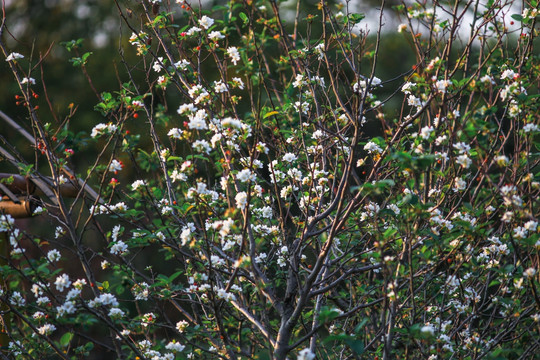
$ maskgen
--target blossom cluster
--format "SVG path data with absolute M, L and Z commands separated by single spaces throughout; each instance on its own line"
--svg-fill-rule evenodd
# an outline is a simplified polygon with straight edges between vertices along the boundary
M 413 44 L 420 63 L 393 80 L 357 64 L 358 59 L 379 60 L 366 44 L 373 40 L 353 26 L 362 17 L 320 4 L 323 19 L 307 18 L 320 24 L 324 37 L 288 36 L 276 13 L 257 0 L 249 10 L 237 4 L 224 10 L 195 10 L 185 0 L 170 5 L 158 0 L 141 3 L 143 23 L 129 38 L 129 48 L 145 75 L 144 86 L 126 83 L 116 94 L 106 93 L 96 108 L 107 119 L 93 127 L 85 139 L 99 150 L 83 182 L 98 189 L 99 195 L 86 198 L 84 188 L 71 208 L 60 196 L 42 212 L 54 225 L 48 233 L 34 236 L 7 214 L 0 215 L 0 231 L 9 240 L 12 281 L 0 296 L 19 318 L 10 348 L 16 356 L 31 351 L 46 359 L 59 349 L 74 356 L 93 351 L 83 345 L 69 346 L 87 339 L 79 324 L 115 337 L 95 342 L 122 357 L 158 359 L 236 357 L 253 358 L 269 350 L 274 358 L 354 357 L 365 351 L 374 357 L 446 358 L 494 357 L 512 347 L 521 347 L 538 333 L 539 314 L 535 294 L 539 286 L 537 257 L 540 246 L 537 208 L 540 183 L 536 172 L 539 123 L 537 98 L 538 60 L 523 40 L 518 41 L 520 63 L 493 55 L 510 49 L 477 39 L 499 25 L 494 8 L 470 41 L 451 42 L 461 26 L 444 18 L 451 11 L 442 3 L 427 8 L 424 1 L 400 8 L 407 22 L 397 30 Z M 71 158 L 60 145 L 61 155 L 49 167 L 61 170 Z M 538 14 L 531 8 L 522 13 L 523 27 Z M 55 195 L 68 178 L 55 175 L 53 183 Z M 13 52 L 5 59 L 14 67 L 23 56 Z M 474 58 L 477 43 L 482 47 L 482 58 Z M 424 38 L 418 31 L 426 28 L 432 37 Z M 462 53 L 457 61 L 452 46 Z M 485 65 L 473 67 L 471 58 Z

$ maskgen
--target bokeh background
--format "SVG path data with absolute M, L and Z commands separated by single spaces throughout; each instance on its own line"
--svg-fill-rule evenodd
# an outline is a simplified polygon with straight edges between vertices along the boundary
M 143 82 L 145 75 L 135 50 L 128 42 L 131 32 L 118 15 L 117 3 L 111 0 L 5 0 L 6 27 L 2 36 L 10 51 L 24 54 L 34 69 L 27 69 L 36 80 L 35 91 L 40 95 L 36 102 L 40 119 L 56 128 L 63 126 L 74 134 L 89 133 L 96 124 L 108 121 L 94 108 L 99 100 L 80 67 L 75 67 L 69 60 L 77 55 L 66 50 L 62 43 L 83 38 L 80 53 L 92 52 L 85 68 L 97 93 L 118 91 L 128 79 L 120 54 L 122 50 L 126 61 L 133 66 L 134 76 Z M 400 87 L 404 80 L 403 74 L 409 72 L 416 61 L 411 43 L 411 33 L 398 33 L 398 25 L 406 20 L 398 16 L 391 7 L 402 2 L 395 0 L 387 2 L 383 20 L 381 43 L 376 75 L 385 82 L 391 80 L 377 94 L 380 100 L 384 100 Z M 20 91 L 7 64 L 3 59 L 0 63 L 0 109 L 32 133 L 26 109 L 17 105 L 16 96 Z M 359 0 L 341 4 L 343 13 L 347 11 L 364 13 L 366 17 L 355 31 L 368 33 L 368 44 L 373 44 L 377 32 L 379 16 L 379 0 L 363 1 Z M 45 162 L 35 162 L 34 147 L 12 128 L 0 120 L 0 146 L 16 149 L 27 162 L 33 163 L 48 176 Z M 100 142 L 75 142 L 64 145 L 75 150 L 71 165 L 76 173 L 84 175 L 90 164 L 94 163 Z M 48 224 L 45 216 L 33 219 L 18 220 L 20 227 L 45 237 L 53 238 L 55 226 Z M 140 1 L 118 0 L 118 4 L 131 14 L 130 20 L 138 29 L 143 21 Z M 95 229 L 90 229 L 85 235 L 87 242 L 98 253 L 108 245 Z M 158 249 L 146 249 L 144 261 L 154 266 L 157 273 L 170 273 L 171 269 L 160 268 Z M 384 106 L 387 118 L 399 116 L 399 111 L 403 97 L 400 95 Z M 297 5 L 296 1 L 279 2 L 283 18 L 293 20 Z M 317 0 L 301 0 L 300 5 L 302 19 L 308 14 L 317 14 Z M 127 129 L 139 130 L 146 127 L 146 119 L 142 116 L 127 122 Z M 375 119 L 371 119 L 366 129 L 368 138 L 379 134 L 380 129 Z M 121 183 L 128 185 L 128 179 L 134 180 L 131 168 L 127 168 L 119 176 Z M 174 115 L 180 100 L 173 97 L 167 99 L 170 114 Z M 61 264 L 70 274 L 80 274 L 82 270 L 66 261 Z M 4 161 L 0 161 L 0 172 L 15 173 L 16 169 Z M 201 6 L 208 9 L 229 2 L 221 1 L 204 1 Z M 152 151 L 151 141 L 143 136 L 141 142 L 148 152 Z M 65 242 L 62 254 L 70 254 L 69 243 Z M 176 16 L 179 25 L 184 26 L 188 22 L 180 16 Z M 508 14 L 521 12 L 520 8 L 508 9 Z M 104 227 L 111 228 L 112 221 L 103 220 Z M 165 139 L 166 127 L 160 127 L 161 136 Z M 301 21 L 299 33 L 303 33 L 306 23 Z M 321 29 L 313 29 L 313 36 L 317 37 Z M 370 66 L 365 66 L 364 75 L 368 75 Z M 180 7 L 174 4 L 173 8 L 182 13 Z M 338 1 L 332 1 L 335 6 L 341 5 Z M 72 117 L 68 123 L 63 121 L 68 117 Z M 30 256 L 42 256 L 36 252 Z
M 115 1 L 109 0 L 4 0 L 7 17 L 3 39 L 11 51 L 20 52 L 30 59 L 34 67 L 42 56 L 44 60 L 32 70 L 32 76 L 37 82 L 35 89 L 42 96 L 45 86 L 56 116 L 52 115 L 45 97 L 41 96 L 37 103 L 40 107 L 39 115 L 43 122 L 54 124 L 60 122 L 76 108 L 76 113 L 69 125 L 70 130 L 75 133 L 82 131 L 90 132 L 93 126 L 105 120 L 93 107 L 99 102 L 80 68 L 75 66 L 68 60 L 76 56 L 73 52 L 69 52 L 60 44 L 73 40 L 84 39 L 81 53 L 92 52 L 87 65 L 87 70 L 97 91 L 116 91 L 127 78 L 119 53 L 119 48 L 125 48 L 124 55 L 130 63 L 135 64 L 141 60 L 135 56 L 135 51 L 127 42 L 131 32 L 120 19 Z M 385 12 L 380 62 L 377 69 L 377 76 L 383 80 L 393 78 L 409 70 L 415 60 L 406 35 L 396 32 L 400 21 L 391 8 L 394 1 L 389 1 Z M 30 130 L 25 109 L 16 105 L 15 95 L 20 93 L 6 61 L 0 61 L 0 109 Z M 376 35 L 379 0 L 354 2 L 348 6 L 350 11 L 359 11 L 366 14 L 366 18 L 358 25 L 359 30 L 366 31 L 372 36 Z M 33 156 L 33 149 L 1 122 L 2 134 L 19 150 L 26 156 Z M 132 10 L 131 21 L 138 26 L 144 21 L 138 18 L 140 11 L 140 1 L 119 0 L 120 6 Z M 84 169 L 89 158 L 85 148 L 77 148 L 73 160 L 77 168 Z M 294 17 L 296 1 L 280 2 L 280 8 L 285 19 Z M 318 13 L 316 1 L 301 0 L 302 14 Z M 224 1 L 204 1 L 201 6 L 210 9 L 216 5 L 228 3 Z M 391 83 L 386 92 L 390 93 L 395 87 Z M 5 164 L 0 163 L 0 171 L 4 171 Z M 177 16 L 181 26 L 182 16 Z M 300 26 L 305 28 L 305 23 L 301 21 Z M 347 11 L 346 5 L 341 11 Z

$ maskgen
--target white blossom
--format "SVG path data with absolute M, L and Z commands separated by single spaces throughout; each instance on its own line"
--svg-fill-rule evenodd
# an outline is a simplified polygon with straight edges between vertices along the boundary
M 247 203 L 247 193 L 245 192 L 240 192 L 235 196 L 236 206 L 243 210 L 246 207 Z
M 469 153 L 471 149 L 470 145 L 467 144 L 463 142 L 458 142 L 453 145 L 454 149 L 459 150 L 457 151 L 461 154 L 469 154 Z
M 434 130 L 433 126 L 427 126 L 423 128 L 422 128 L 420 132 L 419 136 L 426 140 L 430 137 L 431 134 Z
M 198 27 L 194 26 L 195 27 L 191 27 L 186 33 L 186 36 L 191 36 L 202 31 L 202 29 Z
M 364 147 L 363 149 L 367 151 L 371 154 L 374 153 L 379 154 L 383 152 L 382 148 L 378 145 L 375 143 L 371 141 L 369 141 Z
M 238 50 L 237 47 L 230 47 L 227 49 L 227 53 L 231 59 L 231 61 L 235 64 L 233 65 L 237 65 L 237 62 L 240 61 L 240 55 Z
M 315 355 L 316 356 L 309 348 L 305 348 L 299 352 L 297 359 L 300 360 L 311 360 L 315 359 Z
M 495 81 L 493 79 L 490 75 L 484 75 L 479 79 L 481 83 L 495 85 Z
M 203 153 L 209 154 L 211 152 L 211 148 L 209 143 L 205 140 L 197 140 L 192 144 L 192 148 L 198 152 Z
M 120 240 L 112 245 L 110 249 L 110 253 L 114 255 L 122 255 L 126 253 L 128 249 L 128 247 L 124 242 Z
M 199 19 L 199 25 L 205 29 L 209 29 L 214 23 L 214 19 L 211 18 L 205 15 Z
M 523 227 L 529 231 L 534 232 L 536 232 L 538 227 L 538 222 L 534 220 L 529 220 L 531 221 L 526 222 Z
M 108 316 L 114 319 L 118 319 L 123 317 L 125 316 L 125 312 L 119 308 L 114 307 L 109 310 Z
M 291 163 L 297 160 L 297 156 L 291 153 L 285 153 L 287 154 L 283 155 L 282 160 L 287 162 Z
M 304 102 L 297 101 L 294 103 L 294 107 L 297 112 L 302 112 L 303 114 L 307 114 L 309 111 L 310 104 L 308 102 L 304 101 Z
M 172 138 L 177 139 L 181 139 L 183 132 L 183 131 L 177 128 L 172 128 L 168 133 L 167 135 Z
M 162 67 L 163 61 L 163 57 L 158 57 L 158 59 L 154 62 L 153 67 L 153 69 L 154 71 L 159 73 L 164 68 Z
M 123 164 L 119 161 L 115 159 L 113 159 L 110 164 L 109 167 L 109 171 L 113 172 L 117 172 L 122 170 L 123 168 Z
M 537 269 L 530 267 L 532 268 L 528 268 L 523 272 L 523 276 L 527 278 L 533 278 L 537 271 L 535 270 Z
M 89 302 L 89 306 L 93 308 L 103 305 L 104 306 L 118 307 L 119 305 L 118 301 L 114 295 L 112 294 L 107 293 L 103 293 Z
M 131 186 L 134 191 L 136 191 L 138 189 L 147 185 L 145 181 L 143 180 L 137 180 L 133 182 Z
M 233 77 L 232 80 L 232 82 L 233 86 L 242 90 L 244 89 L 244 84 L 241 78 L 237 77 Z
M 217 40 L 225 38 L 225 36 L 219 31 L 213 31 L 208 34 L 208 37 L 210 40 L 217 41 Z
M 421 100 L 421 99 L 413 95 L 409 95 L 408 100 L 408 105 L 413 106 L 414 106 L 417 108 L 421 108 L 424 104 Z
M 462 167 L 462 168 L 466 169 L 470 167 L 472 163 L 472 160 L 466 155 L 461 155 L 456 158 L 456 163 Z
M 12 52 L 14 53 L 9 54 L 5 60 L 5 61 L 9 62 L 10 61 L 14 61 L 18 59 L 22 59 L 25 57 L 21 54 L 16 52 Z
M 457 176 L 454 180 L 454 186 L 453 191 L 456 192 L 461 191 L 466 189 L 467 183 L 462 179 L 458 177 Z
M 113 124 L 105 124 L 101 123 L 97 125 L 92 129 L 91 136 L 93 138 L 95 138 L 107 133 L 110 134 L 114 133 L 117 129 L 117 126 Z
M 193 99 L 194 103 L 194 104 L 198 104 L 203 103 L 209 99 L 209 94 L 207 90 L 201 85 L 194 85 L 196 86 L 191 87 L 189 91 L 188 90 L 189 96 Z M 206 117 L 206 113 L 204 113 L 204 117 Z M 203 110 L 198 110 L 201 111 L 205 111 Z
M 435 328 L 431 324 L 427 324 L 421 328 L 421 332 L 429 335 L 434 336 L 435 332 Z
M 81 289 L 79 288 L 75 288 L 75 286 L 77 286 L 75 282 L 74 284 L 74 288 L 70 289 L 66 296 L 66 301 L 68 300 L 72 300 L 78 297 L 81 293 Z M 78 281 L 80 281 L 79 279 Z
M 44 296 L 37 298 L 36 303 L 40 306 L 45 306 L 50 303 L 50 299 L 48 297 Z
M 517 75 L 516 74 L 513 70 L 509 69 L 505 69 L 507 70 L 504 70 L 500 77 L 501 80 L 509 79 L 510 80 L 515 79 L 513 78 Z
M 435 84 L 437 91 L 442 93 L 446 93 L 446 89 L 453 83 L 449 80 L 437 80 Z
M 207 116 L 206 110 L 202 109 L 197 111 L 194 115 L 189 115 L 189 120 L 188 125 L 188 129 L 201 130 L 209 129 L 205 120 Z
M 321 60 L 325 57 L 324 56 L 325 47 L 324 43 L 320 43 L 314 47 L 314 52 L 318 55 L 318 59 Z
M 53 333 L 56 329 L 56 328 L 54 325 L 50 324 L 45 324 L 37 329 L 40 335 L 47 336 Z
M 166 349 L 175 352 L 180 352 L 184 350 L 185 348 L 185 346 L 181 344 L 174 341 L 170 341 L 166 346 Z
M 54 249 L 52 250 L 51 250 L 47 253 L 47 257 L 50 262 L 55 262 L 59 260 L 60 260 L 61 256 L 60 252 L 58 250 Z
M 36 82 L 34 78 L 30 77 L 24 77 L 21 82 L 21 84 L 27 84 L 34 85 Z
M 10 302 L 12 305 L 21 307 L 25 305 L 26 302 L 24 298 L 19 291 L 15 291 L 10 298 Z
M 214 90 L 216 93 L 220 93 L 227 92 L 228 90 L 227 85 L 220 80 L 215 82 L 214 83 Z
M 408 95 L 411 94 L 411 90 L 413 90 L 416 85 L 416 84 L 411 82 L 407 82 L 402 86 L 401 91 Z
M 3 215 L 4 214 L 0 215 L 0 232 L 6 232 L 12 229 L 14 224 L 14 218 L 10 215 L 9 214 Z
M 176 329 L 179 331 L 177 332 L 183 333 L 185 330 L 189 325 L 189 323 L 187 321 L 183 320 L 180 321 L 176 323 Z
M 229 292 L 225 291 L 226 290 L 221 288 L 217 290 L 216 294 L 218 298 L 223 299 L 227 301 L 236 301 L 236 296 L 233 294 Z
M 72 284 L 73 283 L 69 280 L 69 276 L 67 274 L 63 274 L 59 276 L 58 276 L 55 281 L 55 285 L 58 291 L 62 292 Z
M 295 80 L 293 83 L 293 87 L 297 88 L 300 87 L 304 86 L 306 83 L 305 78 L 304 80 L 304 75 L 300 74 L 298 74 L 297 76 L 296 74 Z
M 237 173 L 236 178 L 241 182 L 255 181 L 256 179 L 256 177 L 254 173 L 249 169 L 244 169 Z
M 182 59 L 177 62 L 173 63 L 174 67 L 180 70 L 185 71 L 190 64 L 186 59 Z
M 60 318 L 67 314 L 72 314 L 76 312 L 75 302 L 71 301 L 66 301 L 65 303 L 60 306 L 56 306 L 57 313 L 57 317 Z

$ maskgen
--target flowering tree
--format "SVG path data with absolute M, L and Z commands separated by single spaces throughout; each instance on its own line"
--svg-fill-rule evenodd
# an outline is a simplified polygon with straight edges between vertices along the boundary
M 398 28 L 417 58 L 410 71 L 390 79 L 377 78 L 386 8 L 383 0 L 373 37 L 360 28 L 364 16 L 321 2 L 313 15 L 297 12 L 291 23 L 284 20 L 277 1 L 234 1 L 208 10 L 180 0 L 177 5 L 156 0 L 140 2 L 129 9 L 117 2 L 119 16 L 132 35 L 121 43 L 121 54 L 137 53 L 138 62 L 124 61 L 120 88 L 99 93 L 96 116 L 102 119 L 87 130 L 90 135 L 70 133 L 66 125 L 77 117 L 73 111 L 59 124 L 44 123 L 36 98 L 55 96 L 36 85 L 37 61 L 0 46 L 20 88 L 15 100 L 28 111 L 28 123 L 18 124 L 5 114 L 4 121 L 32 142 L 36 152 L 33 167 L 9 145 L 1 148 L 4 160 L 43 192 L 33 215 L 47 218 L 55 234 L 19 227 L 9 213 L 1 215 L 0 229 L 10 250 L 2 256 L 2 317 L 10 355 L 18 359 L 112 357 L 123 359 L 246 358 L 296 359 L 395 358 L 530 358 L 540 351 L 538 198 L 539 58 L 534 48 L 538 2 L 529 0 L 523 9 L 507 1 L 434 2 L 433 8 L 421 2 L 395 8 L 403 23 Z M 85 142 L 96 148 L 91 166 L 77 174 L 75 147 Z M 91 53 L 82 53 L 80 40 L 63 44 L 77 55 L 71 62 L 85 73 Z M 12 196 L 15 176 L 1 180 Z M 75 201 L 66 199 L 66 185 L 71 189 Z

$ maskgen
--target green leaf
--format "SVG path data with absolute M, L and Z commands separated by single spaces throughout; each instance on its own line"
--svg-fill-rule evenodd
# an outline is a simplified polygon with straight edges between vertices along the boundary
M 187 156 L 187 159 L 194 160 L 192 159 L 197 159 L 207 161 L 208 161 L 210 160 L 206 157 L 202 155 L 200 155 L 194 154 L 196 155 L 191 155 Z
M 423 155 L 425 156 L 420 156 L 413 161 L 415 167 L 421 170 L 425 170 L 426 169 L 432 164 L 435 162 L 435 156 L 433 155 Z
M 169 156 L 167 159 L 167 161 L 183 161 L 183 158 L 182 157 L 174 156 Z
M 390 188 L 394 186 L 395 186 L 395 181 L 391 179 L 384 179 L 376 182 L 376 186 L 379 188 Z
M 239 16 L 242 20 L 244 23 L 244 25 L 247 25 L 249 23 L 249 19 L 247 15 L 243 12 L 241 12 L 240 11 Z
M 212 7 L 212 12 L 223 12 L 228 11 L 228 7 L 221 5 L 216 5 Z
M 169 282 L 169 278 L 166 276 L 162 274 L 159 274 L 157 277 L 156 286 L 159 285 L 167 285 Z
M 333 308 L 323 307 L 319 313 L 319 321 L 322 323 L 326 323 L 331 321 L 337 317 L 341 315 L 341 313 L 337 311 L 337 310 Z
M 512 17 L 510 18 L 514 18 L 512 19 L 519 21 L 523 21 L 523 17 L 519 14 L 514 14 L 510 16 Z
M 353 351 L 355 353 L 358 355 L 361 355 L 364 351 L 365 350 L 364 346 L 363 341 L 355 339 L 354 340 L 350 339 L 346 339 L 345 342 Z
M 184 272 L 182 271 L 177 271 L 177 272 L 171 275 L 168 279 L 169 282 L 172 282 L 179 276 Z
M 357 325 L 356 325 L 355 329 L 355 333 L 358 334 L 362 331 L 363 331 L 366 324 L 368 323 L 369 319 L 367 318 L 363 318 L 361 322 Z
M 398 231 L 396 228 L 389 228 L 384 231 L 383 236 L 384 239 L 387 240 L 393 237 Z
M 407 204 L 414 205 L 418 204 L 418 196 L 413 194 L 408 194 L 402 199 L 401 204 Z
M 71 52 L 74 49 L 81 48 L 83 43 L 84 39 L 80 38 L 80 39 L 68 41 L 66 42 L 60 42 L 60 45 L 64 47 L 69 51 Z
M 263 117 L 263 119 L 265 119 L 269 117 L 280 113 L 277 111 L 273 111 L 266 113 Z
M 73 65 L 75 67 L 79 67 L 85 65 L 87 61 L 88 56 L 92 54 L 93 53 L 86 53 L 82 56 L 84 57 L 75 57 L 69 60 Z
M 73 338 L 74 334 L 72 333 L 65 333 L 61 338 L 59 342 L 62 347 L 67 347 L 70 343 Z
M 354 13 L 348 15 L 348 22 L 352 23 L 353 25 L 358 23 L 365 18 L 365 15 L 363 14 Z
M 93 54 L 92 52 L 88 52 L 84 54 L 83 53 L 82 59 L 84 63 L 85 64 L 86 64 L 88 57 Z
M 18 163 L 19 168 L 19 172 L 21 175 L 28 176 L 32 171 L 34 165 L 32 164 L 28 164 Z
M 10 185 L 14 182 L 14 178 L 12 174 L 11 176 L 8 176 L 10 177 L 0 179 L 0 183 L 7 184 L 5 185 Z
M 360 355 L 364 352 L 365 348 L 364 347 L 363 341 L 355 338 L 355 337 L 349 335 L 343 334 L 339 334 L 341 335 L 334 335 L 326 337 L 324 340 L 325 343 L 333 341 L 342 342 L 346 344 L 352 349 L 355 354 Z

